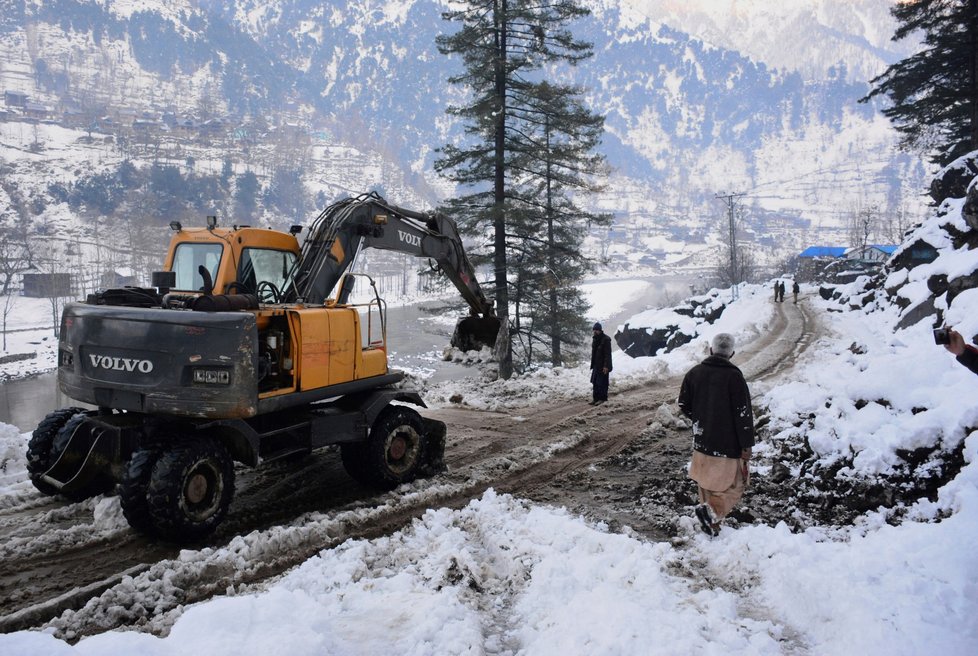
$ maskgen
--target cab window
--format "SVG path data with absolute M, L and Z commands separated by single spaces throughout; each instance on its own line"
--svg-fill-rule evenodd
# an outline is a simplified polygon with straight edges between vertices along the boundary
M 204 266 L 210 274 L 212 282 L 216 279 L 223 251 L 223 245 L 211 243 L 199 243 L 185 242 L 177 245 L 174 256 L 172 269 L 176 274 L 176 289 L 192 291 L 202 290 L 204 286 L 204 281 L 199 271 L 199 266 Z
M 245 248 L 242 253 L 238 275 L 238 282 L 245 286 L 249 292 L 256 293 L 261 282 L 272 283 L 279 292 L 284 291 L 288 277 L 296 258 L 294 252 L 267 249 L 251 248 Z

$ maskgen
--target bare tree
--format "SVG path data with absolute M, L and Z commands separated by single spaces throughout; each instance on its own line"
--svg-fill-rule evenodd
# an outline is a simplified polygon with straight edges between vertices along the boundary
M 7 328 L 8 318 L 15 306 L 17 301 L 17 296 L 13 294 L 7 293 L 4 297 L 3 304 L 0 308 L 0 317 L 2 317 L 2 328 L 3 332 L 2 345 L 2 350 L 6 353 L 7 347 Z
M 9 295 L 11 285 L 14 276 L 33 268 L 32 253 L 29 243 L 26 239 L 16 236 L 7 230 L 0 230 L 0 294 Z
M 867 206 L 856 208 L 849 213 L 846 219 L 846 229 L 850 247 L 863 249 L 871 242 L 871 238 L 876 238 L 881 223 L 881 213 L 878 205 L 873 204 Z
M 908 208 L 906 203 L 900 203 L 899 205 L 890 209 L 881 215 L 879 224 L 878 237 L 879 239 L 889 245 L 898 245 L 903 241 L 905 233 L 913 227 L 918 221 Z

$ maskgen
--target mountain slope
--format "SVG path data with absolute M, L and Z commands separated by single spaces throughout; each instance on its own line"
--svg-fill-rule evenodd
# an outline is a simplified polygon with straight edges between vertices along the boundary
M 562 78 L 587 86 L 593 107 L 608 116 L 604 149 L 614 170 L 607 193 L 597 203 L 615 213 L 620 224 L 671 240 L 673 247 L 710 240 L 722 209 L 713 196 L 722 191 L 743 191 L 752 233 L 784 248 L 808 241 L 840 241 L 847 213 L 873 205 L 887 212 L 921 212 L 917 193 L 927 172 L 917 158 L 895 154 L 893 132 L 873 106 L 855 103 L 868 89 L 864 79 L 901 54 L 888 43 L 887 0 L 807 0 L 787 6 L 762 0 L 687 3 L 604 0 L 594 3 L 595 14 L 573 26 L 575 34 L 595 43 L 595 57 L 576 69 L 556 71 Z M 0 84 L 54 104 L 68 100 L 96 113 L 119 107 L 159 114 L 167 110 L 241 123 L 256 119 L 272 127 L 297 123 L 321 143 L 350 146 L 395 175 L 385 187 L 406 185 L 430 202 L 454 191 L 431 171 L 435 148 L 462 137 L 460 127 L 445 116 L 444 108 L 461 93 L 444 82 L 460 65 L 436 53 L 434 36 L 457 28 L 441 19 L 442 3 L 416 1 L 347 3 L 334 0 L 284 0 L 274 3 L 245 0 L 229 5 L 211 0 L 146 1 L 32 0 L 19 13 L 14 6 L 0 24 Z M 314 188 L 337 188 L 326 166 L 305 168 L 306 181 Z

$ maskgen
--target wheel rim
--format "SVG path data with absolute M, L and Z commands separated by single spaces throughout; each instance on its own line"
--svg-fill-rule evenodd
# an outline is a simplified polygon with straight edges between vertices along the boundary
M 181 492 L 181 504 L 187 516 L 195 521 L 205 520 L 214 514 L 219 508 L 224 484 L 223 477 L 217 465 L 209 460 L 202 460 L 194 464 L 185 475 Z
M 391 471 L 397 474 L 401 474 L 412 468 L 417 460 L 420 452 L 420 436 L 413 426 L 405 424 L 397 427 L 389 433 L 385 442 L 385 458 L 387 465 Z

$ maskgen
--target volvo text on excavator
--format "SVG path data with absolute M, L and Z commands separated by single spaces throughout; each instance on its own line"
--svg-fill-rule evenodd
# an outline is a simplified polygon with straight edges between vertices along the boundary
M 226 516 L 234 491 L 234 463 L 252 466 L 338 444 L 345 469 L 356 480 L 382 490 L 442 470 L 446 425 L 423 417 L 410 406 L 427 407 L 417 392 L 400 386 L 403 374 L 388 368 L 386 306 L 374 289 L 373 299 L 359 305 L 350 302 L 356 276 L 350 269 L 363 247 L 393 250 L 433 259 L 470 305 L 471 316 L 459 321 L 451 343 L 465 350 L 493 345 L 501 327 L 479 285 L 454 221 L 438 213 L 410 211 L 390 204 L 374 193 L 340 201 L 325 209 L 311 225 L 300 248 L 297 226 L 287 232 L 246 227 L 219 228 L 210 216 L 206 228 L 186 229 L 176 222 L 163 270 L 153 274 L 153 287 L 109 289 L 67 306 L 62 314 L 57 382 L 67 396 L 93 408 L 69 407 L 52 412 L 36 427 L 28 447 L 28 468 L 34 485 L 42 492 L 79 499 L 117 487 L 125 516 L 134 530 L 173 541 L 197 541 L 212 532 Z

